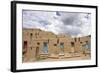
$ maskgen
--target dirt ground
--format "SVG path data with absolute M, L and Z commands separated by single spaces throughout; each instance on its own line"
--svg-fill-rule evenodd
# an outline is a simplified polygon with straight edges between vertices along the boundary
M 86 57 L 84 54 L 83 56 L 71 57 L 67 58 L 63 58 L 59 57 L 58 59 L 54 58 L 48 58 L 36 60 L 33 61 L 32 59 L 27 61 L 24 61 L 24 63 L 31 62 L 45 62 L 58 61 L 69 61 L 82 60 L 90 60 L 91 58 L 91 56 L 90 55 L 86 55 Z
M 41 62 L 54 61 L 68 61 L 81 60 L 88 60 L 92 58 L 89 56 L 83 56 L 81 57 L 75 57 L 67 58 L 63 58 L 55 59 L 49 58 L 42 60 L 37 61 L 37 62 Z

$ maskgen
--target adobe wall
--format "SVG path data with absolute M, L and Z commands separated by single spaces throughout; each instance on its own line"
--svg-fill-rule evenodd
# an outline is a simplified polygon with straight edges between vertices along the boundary
M 44 53 L 42 51 L 43 47 L 43 43 L 46 42 L 48 43 L 48 55 L 53 54 L 59 54 L 61 52 L 61 48 L 58 46 L 62 43 L 64 43 L 64 47 L 63 50 L 64 48 L 64 53 L 79 52 L 81 51 L 82 46 L 86 44 L 87 42 L 90 43 L 91 41 L 90 36 L 75 38 L 69 37 L 71 36 L 59 35 L 55 35 L 54 33 L 40 30 L 41 29 L 23 29 L 23 33 L 22 31 L 23 37 L 22 35 L 23 40 L 23 44 L 24 46 L 24 42 L 27 41 L 27 48 L 23 48 L 23 53 L 25 50 L 25 53 L 23 57 L 26 58 L 26 61 L 30 59 L 32 59 L 34 61 L 36 58 L 37 57 L 41 55 L 42 54 Z

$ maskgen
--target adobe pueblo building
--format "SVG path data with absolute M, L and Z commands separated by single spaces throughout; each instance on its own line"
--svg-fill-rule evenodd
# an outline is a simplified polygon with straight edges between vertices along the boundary
M 22 54 L 23 58 L 22 62 L 32 62 L 46 60 L 54 60 L 54 59 L 56 60 L 67 59 L 80 57 L 87 56 L 90 58 L 91 54 L 91 38 L 90 34 L 89 36 L 74 38 L 70 37 L 72 36 L 62 35 L 55 35 L 55 34 L 51 32 L 45 31 L 38 29 L 29 29 L 23 28 L 23 52 Z

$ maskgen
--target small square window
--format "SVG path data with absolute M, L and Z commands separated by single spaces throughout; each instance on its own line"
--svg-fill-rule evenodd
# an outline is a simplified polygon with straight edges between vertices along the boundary
M 30 33 L 30 37 L 31 36 L 34 34 Z
M 54 44 L 54 46 L 57 46 L 57 44 Z
M 71 42 L 71 46 L 74 47 L 74 42 Z
M 24 41 L 23 47 L 24 49 L 27 48 L 27 41 Z
M 83 43 L 81 42 L 80 42 L 81 44 Z
M 32 47 L 29 48 L 32 50 Z
M 75 39 L 74 37 L 75 43 L 77 41 L 76 37 Z
M 57 43 L 59 43 L 59 39 L 57 39 Z
M 38 45 L 40 45 L 39 41 L 37 44 Z

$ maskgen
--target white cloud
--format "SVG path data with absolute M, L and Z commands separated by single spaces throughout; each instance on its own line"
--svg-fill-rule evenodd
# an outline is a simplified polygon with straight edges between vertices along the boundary
M 74 13 L 70 12 L 58 12 L 54 11 L 56 12 L 44 11 L 33 11 L 23 10 L 23 28 L 39 28 L 46 31 L 50 31 L 56 34 L 64 34 L 74 36 L 83 36 L 90 35 L 91 33 L 91 14 L 87 13 L 80 13 L 72 12 Z

